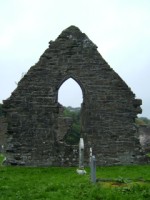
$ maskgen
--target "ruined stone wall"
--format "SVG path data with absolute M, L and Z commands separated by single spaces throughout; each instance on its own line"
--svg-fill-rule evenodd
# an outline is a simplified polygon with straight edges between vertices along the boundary
M 142 147 L 145 152 L 146 153 L 150 153 L 150 126 L 144 125 L 140 126 L 139 127 L 139 134 L 140 142 Z
M 4 101 L 4 109 L 8 122 L 8 127 L 7 134 L 9 138 L 6 149 L 6 164 L 14 164 L 38 166 L 45 166 L 50 165 L 54 166 L 71 165 L 77 165 L 78 156 L 77 155 L 77 146 L 70 146 L 58 141 L 57 137 L 59 126 L 59 114 L 58 91 L 63 82 L 72 77 L 81 87 L 83 94 L 83 101 L 81 115 L 82 135 L 85 141 L 85 161 L 88 165 L 89 157 L 89 148 L 92 147 L 93 151 L 96 156 L 98 165 L 109 165 L 124 164 L 139 163 L 141 155 L 140 150 L 140 144 L 136 134 L 137 130 L 134 125 L 134 120 L 140 111 L 141 100 L 136 100 L 134 94 L 126 84 L 112 68 L 107 63 L 98 52 L 95 44 L 83 33 L 76 27 L 72 26 L 63 31 L 59 37 L 55 41 L 51 41 L 49 47 L 43 54 L 35 65 L 31 67 L 28 72 L 19 83 L 17 88 L 8 99 Z
M 6 142 L 6 138 L 7 126 L 7 122 L 5 117 L 4 116 L 0 116 L 0 152 L 3 152 L 3 147 L 5 146 Z

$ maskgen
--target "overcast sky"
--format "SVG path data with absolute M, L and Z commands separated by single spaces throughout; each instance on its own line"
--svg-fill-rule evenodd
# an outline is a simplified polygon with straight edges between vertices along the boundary
M 26 73 L 39 59 L 41 55 L 48 46 L 48 42 L 51 40 L 55 40 L 62 31 L 71 25 L 77 26 L 83 32 L 98 46 L 98 50 L 103 57 L 109 64 L 122 78 L 128 85 L 136 95 L 136 98 L 140 98 L 144 101 L 142 106 L 143 112 L 142 116 L 150 118 L 150 94 L 149 90 L 150 80 L 150 0 L 0 0 L 0 85 L 0 102 L 5 99 L 8 98 L 16 87 L 16 83 L 20 80 L 22 73 Z M 68 105 L 68 100 L 71 98 L 72 106 L 79 106 L 82 96 L 82 92 L 70 81 L 67 86 L 70 90 L 70 97 L 60 91 L 60 95 L 59 99 L 64 105 Z M 71 90 L 76 97 L 71 97 Z

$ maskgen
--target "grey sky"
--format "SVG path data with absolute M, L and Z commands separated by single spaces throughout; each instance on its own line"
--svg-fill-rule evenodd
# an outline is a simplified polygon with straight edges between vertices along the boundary
M 0 103 L 4 99 L 8 98 L 16 87 L 16 84 L 20 79 L 23 73 L 28 71 L 30 67 L 36 63 L 41 55 L 48 46 L 48 42 L 51 40 L 55 40 L 60 33 L 66 28 L 72 25 L 79 27 L 81 31 L 86 33 L 89 38 L 98 46 L 98 50 L 103 57 L 109 64 L 121 77 L 129 86 L 136 95 L 137 98 L 141 98 L 143 102 L 142 108 L 144 113 L 141 115 L 150 118 L 150 108 L 149 104 L 150 100 L 149 86 L 150 64 L 150 1 L 148 0 L 65 0 L 0 0 L 0 71 L 1 75 L 0 82 Z M 80 91 L 70 82 L 68 85 L 76 96 L 80 95 Z M 62 98 L 66 105 L 69 98 L 66 94 Z M 71 104 L 75 105 L 73 101 L 74 97 Z

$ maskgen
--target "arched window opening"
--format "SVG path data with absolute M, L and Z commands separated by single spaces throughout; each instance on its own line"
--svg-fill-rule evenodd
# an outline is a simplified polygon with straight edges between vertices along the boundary
M 74 79 L 70 78 L 68 79 L 63 83 L 59 89 L 58 94 L 58 102 L 64 106 L 66 107 L 70 106 L 74 108 L 79 107 L 81 107 L 81 103 L 83 102 L 83 96 L 81 88 L 79 85 Z
M 83 94 L 81 88 L 77 82 L 74 79 L 70 78 L 63 83 L 59 89 L 58 94 L 58 102 L 62 105 L 63 109 L 61 109 L 62 111 L 58 114 L 61 116 L 63 116 L 63 120 L 62 120 L 64 123 L 61 122 L 62 126 L 66 126 L 64 127 L 66 128 L 62 127 L 62 128 L 59 126 L 61 130 L 58 130 L 63 132 L 62 135 L 64 136 L 63 140 L 68 144 L 72 144 L 73 145 L 78 143 L 81 135 L 81 116 L 80 118 L 81 112 L 81 105 L 83 101 Z M 65 131 L 65 134 L 64 132 L 62 131 Z

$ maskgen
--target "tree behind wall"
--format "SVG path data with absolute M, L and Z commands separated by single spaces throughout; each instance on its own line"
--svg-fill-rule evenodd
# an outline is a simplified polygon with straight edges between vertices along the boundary
M 64 115 L 65 117 L 69 117 L 72 118 L 73 124 L 72 122 L 72 126 L 69 133 L 67 135 L 65 139 L 66 143 L 74 145 L 72 144 L 78 144 L 80 137 L 80 126 L 81 128 L 80 119 L 80 108 L 65 107 L 64 110 Z

